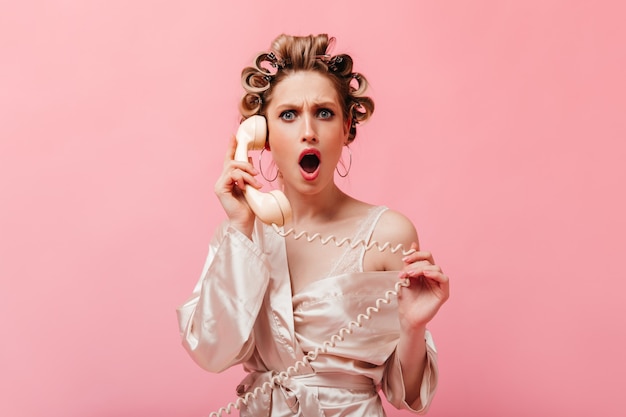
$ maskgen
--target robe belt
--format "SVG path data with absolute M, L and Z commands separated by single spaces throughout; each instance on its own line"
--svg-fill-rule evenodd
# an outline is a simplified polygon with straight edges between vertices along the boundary
M 273 386 L 271 393 L 266 394 L 260 393 L 257 398 L 250 400 L 247 406 L 242 407 L 240 416 L 245 417 L 286 416 L 319 417 L 326 417 L 318 400 L 316 387 L 325 387 L 358 390 L 370 390 L 375 394 L 375 387 L 371 378 L 361 375 L 354 375 L 335 373 L 327 373 L 325 374 L 313 374 L 295 375 Z M 278 373 L 274 371 L 265 372 L 251 372 L 236 389 L 239 396 L 252 391 L 257 387 L 260 387 Z

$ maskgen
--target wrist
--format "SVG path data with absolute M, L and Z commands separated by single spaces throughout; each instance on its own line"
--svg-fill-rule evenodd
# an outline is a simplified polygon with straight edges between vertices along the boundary
M 248 222 L 244 222 L 244 223 L 231 220 L 228 224 L 234 229 L 245 235 L 248 239 L 252 240 L 252 236 L 254 227 L 254 221 Z
M 412 320 L 406 317 L 401 314 L 400 317 L 400 327 L 403 332 L 420 335 L 425 333 L 427 329 L 427 322 L 421 321 Z
M 401 326 L 402 333 L 410 339 L 415 340 L 420 340 L 425 338 L 426 332 L 426 325 L 408 325 L 406 326 Z

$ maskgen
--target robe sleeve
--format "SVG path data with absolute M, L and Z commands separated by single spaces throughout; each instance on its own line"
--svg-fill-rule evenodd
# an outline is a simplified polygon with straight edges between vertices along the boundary
M 248 359 L 254 350 L 255 342 L 252 330 L 260 310 L 269 281 L 270 269 L 263 251 L 254 241 L 258 233 L 251 240 L 225 222 L 220 227 L 211 241 L 208 255 L 199 280 L 191 296 L 177 309 L 177 313 L 182 343 L 193 360 L 201 367 L 211 372 L 219 372 Z
M 426 331 L 426 345 L 427 363 L 425 367 L 418 398 L 411 404 L 406 403 L 406 395 L 400 361 L 395 350 L 386 363 L 385 370 L 383 376 L 381 388 L 390 404 L 399 409 L 404 409 L 416 414 L 425 414 L 430 406 L 435 393 L 438 381 L 437 351 L 432 336 L 429 331 Z

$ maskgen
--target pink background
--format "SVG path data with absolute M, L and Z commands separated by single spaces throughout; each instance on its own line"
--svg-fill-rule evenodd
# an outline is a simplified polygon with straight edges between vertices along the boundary
M 557 1 L 466 1 L 342 2 L 93 0 L 4 2 L 0 7 L 0 236 L 0 416 L 203 416 L 234 399 L 234 389 L 242 374 L 239 368 L 215 376 L 197 368 L 180 345 L 174 309 L 189 295 L 201 269 L 210 236 L 223 215 L 211 189 L 220 169 L 227 139 L 237 126 L 240 70 L 280 32 L 303 34 L 327 32 L 339 38 L 335 50 L 349 52 L 370 81 L 377 109 L 371 122 L 363 126 L 353 147 L 354 165 L 343 187 L 355 196 L 405 212 L 417 224 L 423 248 L 430 249 L 453 280 L 452 297 L 431 325 L 440 351 L 441 384 L 429 416 L 623 416 L 623 389 L 626 384 L 624 283 L 626 87 L 624 8 L 619 2 Z M 408 415 L 390 410 L 390 416 Z

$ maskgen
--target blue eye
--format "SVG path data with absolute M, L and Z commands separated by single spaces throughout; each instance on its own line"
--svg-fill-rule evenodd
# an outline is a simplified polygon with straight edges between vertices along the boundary
M 290 121 L 295 119 L 296 116 L 294 111 L 292 110 L 287 110 L 289 111 L 284 111 L 280 114 L 280 118 L 286 121 Z
M 319 109 L 318 116 L 322 119 L 328 119 L 333 117 L 334 115 L 334 114 L 331 110 L 325 109 L 321 109 L 320 111 Z

